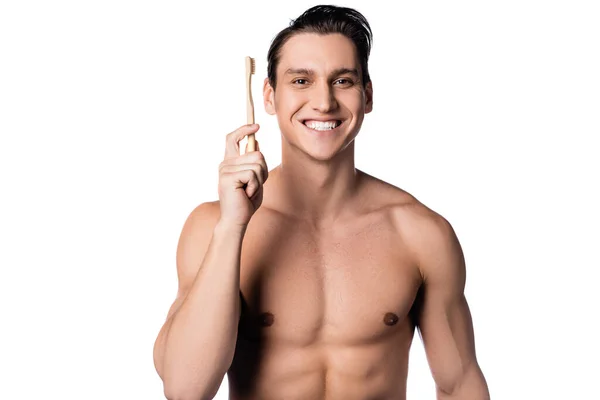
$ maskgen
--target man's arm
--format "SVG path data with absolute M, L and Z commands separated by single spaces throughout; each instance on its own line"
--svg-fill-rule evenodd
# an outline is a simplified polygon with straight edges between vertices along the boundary
M 241 305 L 239 294 L 240 254 L 245 230 L 230 227 L 221 223 L 219 201 L 202 204 L 193 210 L 183 227 L 177 250 L 177 271 L 179 283 L 178 294 L 159 333 L 154 345 L 154 361 L 157 372 L 163 381 L 165 397 L 171 400 L 190 399 L 207 399 L 215 396 L 230 365 L 234 356 Z
M 464 255 L 455 232 L 448 221 L 436 213 L 432 213 L 419 223 L 418 246 L 417 256 L 423 279 L 423 285 L 420 292 L 417 307 L 417 324 L 424 346 L 428 361 L 437 389 L 437 399 L 442 400 L 488 400 L 490 397 L 486 381 L 478 364 L 476 358 L 472 320 L 464 292 L 466 276 Z

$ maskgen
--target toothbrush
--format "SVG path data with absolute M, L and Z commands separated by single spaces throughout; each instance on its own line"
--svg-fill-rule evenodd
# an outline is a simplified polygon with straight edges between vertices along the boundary
M 255 124 L 254 115 L 254 108 L 251 89 L 251 77 L 255 72 L 255 59 L 248 56 L 245 58 L 246 72 L 246 81 L 247 103 L 247 124 Z M 248 135 L 247 152 L 256 151 L 256 143 L 254 134 Z

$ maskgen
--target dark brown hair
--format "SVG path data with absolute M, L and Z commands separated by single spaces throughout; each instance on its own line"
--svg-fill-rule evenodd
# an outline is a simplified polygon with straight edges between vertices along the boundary
M 362 73 L 362 83 L 363 89 L 370 80 L 368 69 L 368 60 L 372 45 L 372 31 L 365 17 L 359 12 L 353 9 L 331 5 L 318 5 L 307 10 L 295 20 L 291 20 L 290 25 L 277 34 L 270 46 L 267 57 L 268 64 L 267 71 L 270 85 L 276 89 L 276 70 L 280 60 L 282 47 L 294 35 L 302 33 L 316 33 L 322 35 L 337 33 L 344 35 L 352 41 L 356 48 Z

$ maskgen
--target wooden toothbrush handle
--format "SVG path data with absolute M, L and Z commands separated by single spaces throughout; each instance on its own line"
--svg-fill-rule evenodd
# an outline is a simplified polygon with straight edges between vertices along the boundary
M 255 124 L 254 112 L 254 108 L 251 89 L 251 74 L 249 74 L 246 81 L 247 85 L 247 124 Z M 256 151 L 256 143 L 254 134 L 250 134 L 248 137 L 247 152 Z

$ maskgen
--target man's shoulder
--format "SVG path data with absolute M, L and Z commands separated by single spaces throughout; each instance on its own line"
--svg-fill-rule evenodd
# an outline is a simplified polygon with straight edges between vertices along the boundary
M 382 195 L 381 198 L 387 205 L 390 217 L 397 233 L 403 238 L 401 239 L 416 250 L 421 249 L 425 249 L 432 245 L 443 245 L 444 241 L 450 239 L 454 233 L 452 227 L 447 219 L 438 212 L 425 204 L 412 194 L 403 189 L 383 181 L 376 182 Z
M 391 209 L 392 218 L 396 231 L 411 254 L 423 277 L 424 276 L 443 273 L 438 266 L 438 261 L 443 260 L 461 259 L 462 251 L 455 232 L 449 221 L 443 216 L 429 207 L 407 192 L 400 189 L 397 201 Z M 453 266 L 454 264 L 442 261 L 441 265 Z M 459 262 L 455 265 L 460 267 Z
M 418 231 L 425 232 L 430 230 L 443 229 L 448 222 L 442 215 L 425 204 L 408 192 L 398 193 L 398 199 L 392 208 L 393 212 L 394 220 L 403 227 L 414 229 Z
M 189 214 L 184 225 L 182 235 L 196 235 L 200 232 L 212 232 L 220 217 L 220 201 L 207 201 L 196 206 Z
M 431 208 L 426 205 L 411 193 L 406 190 L 392 184 L 376 178 L 371 180 L 372 187 L 370 193 L 377 193 L 378 201 L 388 209 L 390 210 L 393 221 L 397 224 L 399 229 L 406 228 L 415 228 L 419 227 L 423 228 L 423 225 L 434 225 L 443 223 L 446 219 Z
M 207 201 L 201 203 L 192 210 L 191 215 L 197 218 L 214 220 L 220 218 L 220 201 L 218 200 L 216 201 Z

